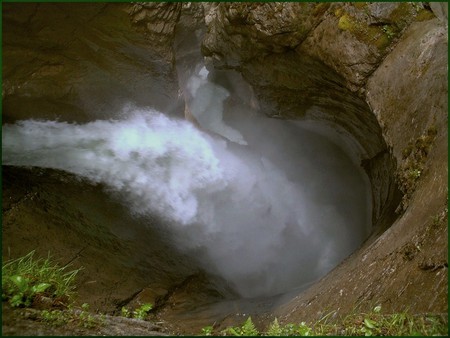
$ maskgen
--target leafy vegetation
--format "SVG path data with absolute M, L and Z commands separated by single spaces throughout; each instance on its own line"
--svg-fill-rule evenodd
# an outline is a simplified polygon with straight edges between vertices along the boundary
M 207 326 L 202 328 L 202 335 L 207 336 L 211 336 L 213 331 L 213 326 Z
M 260 335 L 258 331 L 255 327 L 250 316 L 249 316 L 247 320 L 245 321 L 241 327 L 232 327 L 228 328 L 227 332 L 232 335 L 237 336 L 255 336 Z
M 133 311 L 131 311 L 125 307 L 121 307 L 121 315 L 124 317 L 129 318 L 133 318 L 143 320 L 153 308 L 153 305 L 150 303 L 144 303 L 138 308 Z
M 99 326 L 104 324 L 104 316 L 95 316 L 89 313 L 89 304 L 85 303 L 81 305 L 81 310 L 69 308 L 69 311 L 63 311 L 58 309 L 52 310 L 44 310 L 40 312 L 39 317 L 41 320 L 51 325 L 60 326 L 70 324 L 76 324 L 81 327 L 87 328 L 91 328 Z
M 8 301 L 12 307 L 27 307 L 45 299 L 54 306 L 60 306 L 64 307 L 68 305 L 72 297 L 75 286 L 74 281 L 79 270 L 65 271 L 66 267 L 60 267 L 56 264 L 51 262 L 50 257 L 46 259 L 34 259 L 34 250 L 23 257 L 7 262 L 2 267 L 2 301 Z
M 281 326 L 276 317 L 265 332 L 260 332 L 255 328 L 250 316 L 241 327 L 231 327 L 221 331 L 221 335 L 250 336 L 323 336 L 327 335 L 346 336 L 415 336 L 420 335 L 427 336 L 431 335 L 448 336 L 448 321 L 447 317 L 436 315 L 427 314 L 419 315 L 413 315 L 406 312 L 402 313 L 386 314 L 381 314 L 381 306 L 376 306 L 370 313 L 353 313 L 337 320 L 329 321 L 330 313 L 317 322 L 309 325 L 304 322 L 297 324 L 289 323 Z M 203 335 L 212 335 L 212 327 L 208 326 L 202 330 Z
M 22 257 L 5 263 L 2 265 L 2 300 L 7 302 L 14 307 L 31 307 L 42 308 L 42 306 L 48 308 L 38 312 L 37 319 L 54 326 L 59 326 L 69 324 L 74 324 L 86 328 L 91 328 L 103 323 L 102 316 L 95 316 L 89 313 L 89 304 L 85 303 L 78 309 L 73 308 L 73 304 L 75 293 L 75 278 L 80 269 L 70 271 L 66 271 L 66 267 L 61 267 L 57 264 L 51 261 L 50 255 L 47 259 L 37 258 L 34 257 L 35 252 L 33 251 Z
M 85 328 L 93 328 L 104 324 L 106 315 L 94 315 L 89 312 L 90 305 L 85 303 L 78 307 L 74 307 L 75 287 L 75 278 L 80 270 L 66 271 L 66 267 L 61 267 L 52 261 L 49 255 L 48 259 L 35 258 L 35 252 L 33 251 L 22 257 L 2 264 L 2 300 L 7 302 L 14 307 L 30 307 L 45 310 L 37 311 L 36 319 L 53 326 L 74 325 Z M 152 308 L 152 304 L 147 303 L 132 311 L 122 308 L 122 316 L 140 319 L 144 319 Z

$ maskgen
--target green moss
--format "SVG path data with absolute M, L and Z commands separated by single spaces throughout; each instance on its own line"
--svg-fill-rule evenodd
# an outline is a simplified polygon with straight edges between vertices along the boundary
M 344 10 L 340 7 L 339 7 L 335 9 L 334 14 L 336 17 L 340 17 L 344 14 Z
M 353 2 L 352 4 L 355 8 L 362 9 L 366 8 L 367 6 L 367 2 Z
M 406 27 L 413 17 L 415 13 L 416 12 L 414 7 L 413 4 L 404 2 L 405 3 L 401 3 L 394 9 L 389 17 L 390 21 L 401 30 Z
M 415 140 L 408 143 L 408 144 L 402 152 L 403 161 L 397 173 L 397 178 L 400 190 L 402 191 L 404 195 L 402 201 L 401 210 L 406 210 L 411 196 L 415 189 L 418 181 L 423 174 L 425 167 L 425 162 L 433 143 L 437 133 L 437 129 L 432 125 L 426 132 Z
M 340 18 L 338 24 L 339 29 L 347 31 L 354 32 L 356 28 L 357 24 L 357 23 L 351 16 L 347 14 L 343 14 Z
M 321 16 L 327 11 L 330 6 L 330 4 L 325 2 L 321 2 L 321 3 L 316 4 L 312 12 L 313 16 L 317 17 Z
M 417 13 L 416 17 L 416 21 L 425 21 L 430 20 L 434 18 L 435 18 L 435 16 L 432 11 L 426 9 L 422 9 Z
M 412 16 L 414 12 L 414 8 L 412 4 L 411 3 L 403 2 L 398 5 L 392 12 L 389 17 L 389 19 L 393 22 L 397 22 L 403 20 L 404 18 Z
M 368 26 L 367 37 L 367 42 L 376 46 L 379 50 L 383 50 L 387 48 L 390 44 L 392 39 L 392 36 L 391 36 L 384 31 L 382 27 L 378 26 L 370 26 L 369 28 Z
M 338 24 L 339 29 L 350 32 L 360 41 L 366 44 L 375 46 L 381 51 L 387 48 L 390 44 L 392 40 L 397 34 L 397 30 L 393 27 L 389 25 L 379 26 L 374 26 L 368 25 L 364 22 L 359 21 L 355 18 L 339 9 L 335 11 L 335 15 L 340 16 Z

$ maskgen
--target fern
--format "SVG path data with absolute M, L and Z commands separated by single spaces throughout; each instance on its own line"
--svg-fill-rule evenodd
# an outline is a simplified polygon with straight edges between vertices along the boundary
M 241 327 L 232 327 L 228 329 L 228 333 L 235 336 L 257 336 L 260 334 L 258 330 L 255 327 L 250 316 L 248 318 Z
M 244 323 L 242 327 L 242 331 L 244 336 L 255 336 L 259 335 L 259 333 L 257 329 L 255 327 L 250 316 L 249 316 L 245 323 Z
M 283 330 L 279 324 L 279 323 L 276 317 L 274 320 L 269 327 L 269 328 L 266 335 L 269 336 L 282 336 L 283 334 Z

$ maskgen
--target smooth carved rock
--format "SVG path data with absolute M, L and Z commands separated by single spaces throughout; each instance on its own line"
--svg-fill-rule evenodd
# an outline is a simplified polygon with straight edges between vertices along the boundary
M 3 5 L 3 77 L 3 122 L 10 122 L 26 118 L 31 114 L 36 118 L 60 119 L 70 121 L 84 121 L 100 118 L 108 118 L 116 114 L 129 102 L 139 106 L 149 106 L 157 109 L 182 114 L 182 102 L 178 101 L 177 92 L 178 88 L 171 50 L 173 39 L 173 28 L 176 21 L 177 5 L 152 8 L 146 7 L 140 12 L 129 4 L 103 4 L 98 3 L 82 4 L 47 4 L 17 4 L 11 3 Z M 129 11 L 146 15 L 140 22 L 145 22 L 150 14 L 157 15 L 163 13 L 170 24 L 164 25 L 163 31 L 167 31 L 167 35 L 155 34 L 160 29 L 157 22 L 153 36 L 146 25 L 144 31 L 132 23 Z
M 401 159 L 403 149 L 407 147 L 408 142 L 419 137 L 432 125 L 437 123 L 446 115 L 447 107 L 447 78 L 448 50 L 447 28 L 436 19 L 426 22 L 414 24 L 405 35 L 403 39 L 398 45 L 387 57 L 368 82 L 367 89 L 368 102 L 377 118 L 384 127 L 384 137 L 393 148 L 395 157 Z M 400 132 L 403 137 L 397 138 Z
M 293 49 L 301 43 L 307 35 L 319 22 L 323 13 L 329 5 L 325 4 L 301 3 L 222 3 L 208 9 L 205 21 L 208 27 L 208 31 L 203 42 L 203 53 L 207 56 L 213 56 L 217 66 L 237 67 L 241 62 L 248 61 L 255 57 L 272 53 L 279 53 Z

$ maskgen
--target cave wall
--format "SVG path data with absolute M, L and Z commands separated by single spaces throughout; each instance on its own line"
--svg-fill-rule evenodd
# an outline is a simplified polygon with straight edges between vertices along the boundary
M 383 139 L 381 129 L 365 98 L 363 84 L 388 52 L 391 45 L 417 13 L 411 8 L 404 9 L 402 5 L 387 5 L 388 10 L 382 11 L 383 6 L 334 3 L 290 3 L 286 4 L 224 3 L 204 6 L 207 32 L 203 40 L 202 50 L 212 68 L 219 69 L 237 69 L 251 85 L 256 93 L 261 113 L 278 118 L 315 120 L 332 127 L 348 138 L 354 139 L 363 149 L 356 154 L 371 180 L 373 196 L 373 222 L 377 228 L 385 228 L 392 215 L 391 204 L 396 203 L 396 188 L 393 173 L 395 166 L 391 153 Z M 401 21 L 389 17 L 402 10 Z M 382 29 L 388 27 L 397 33 L 388 36 Z
M 380 303 L 385 311 L 447 312 L 447 206 L 448 186 L 447 173 L 448 49 L 447 4 L 391 3 L 275 4 L 237 4 L 205 5 L 208 30 L 202 46 L 204 54 L 216 68 L 238 69 L 255 89 L 265 114 L 276 117 L 319 119 L 343 129 L 357 139 L 366 151 L 360 158 L 371 180 L 374 200 L 374 234 L 363 247 L 311 288 L 289 300 L 275 311 L 275 315 L 287 322 L 316 319 L 332 310 L 344 315 L 359 306 L 367 310 Z M 397 185 L 404 197 L 397 207 L 399 195 Z

